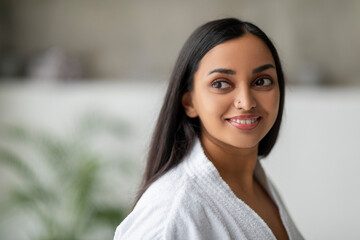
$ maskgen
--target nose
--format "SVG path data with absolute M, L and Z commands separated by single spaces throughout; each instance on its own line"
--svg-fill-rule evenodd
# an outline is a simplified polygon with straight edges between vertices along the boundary
M 256 102 L 254 97 L 253 94 L 249 88 L 243 88 L 239 90 L 236 96 L 234 103 L 235 108 L 240 109 L 247 110 L 245 111 L 251 110 L 251 109 L 256 107 Z

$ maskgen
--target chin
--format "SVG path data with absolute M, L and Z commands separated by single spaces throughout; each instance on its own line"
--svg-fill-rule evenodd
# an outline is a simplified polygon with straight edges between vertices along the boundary
M 228 139 L 227 144 L 228 142 L 228 144 L 240 149 L 252 149 L 257 148 L 261 139 L 255 138 L 255 139 L 251 137 L 244 137 L 240 138 Z
M 231 146 L 238 148 L 239 149 L 250 149 L 248 150 L 252 149 L 256 149 L 258 148 L 258 144 L 252 145 L 254 144 L 236 144 Z

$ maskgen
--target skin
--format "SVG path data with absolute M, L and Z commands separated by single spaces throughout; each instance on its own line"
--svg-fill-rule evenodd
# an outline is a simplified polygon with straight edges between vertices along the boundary
M 197 71 L 194 76 L 194 87 L 192 91 L 184 94 L 182 100 L 186 114 L 192 118 L 199 117 L 201 124 L 200 140 L 206 155 L 218 170 L 224 181 L 228 184 L 235 194 L 239 198 L 249 205 L 268 225 L 278 239 L 288 239 L 286 231 L 281 221 L 277 207 L 254 177 L 254 171 L 257 160 L 258 146 L 261 139 L 266 135 L 273 125 L 278 114 L 280 94 L 274 60 L 270 51 L 260 38 L 250 34 L 246 34 L 242 37 L 230 40 L 216 46 L 207 53 L 201 60 Z M 258 123 L 254 129 L 238 129 L 228 120 L 240 115 L 248 115 L 259 116 Z

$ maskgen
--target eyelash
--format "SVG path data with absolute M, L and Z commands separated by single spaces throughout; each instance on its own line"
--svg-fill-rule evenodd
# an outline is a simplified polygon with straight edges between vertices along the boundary
M 232 86 L 228 81 L 220 80 L 215 80 L 215 81 L 211 83 L 211 86 L 217 89 L 225 89 L 229 87 L 221 88 L 223 87 L 216 87 L 213 85 L 220 83 L 224 83 L 230 86 Z
M 262 78 L 257 78 L 253 83 L 254 86 L 264 87 L 268 87 L 272 85 L 273 85 L 273 80 L 269 77 L 260 77 Z M 269 81 L 268 85 L 256 85 L 256 83 L 260 80 L 267 80 Z
M 267 76 L 258 78 L 255 80 L 254 81 L 252 85 L 256 87 L 268 87 L 272 86 L 274 82 L 273 81 L 270 77 L 265 77 Z M 216 80 L 211 83 L 211 86 L 216 89 L 226 89 L 232 87 L 232 84 L 227 81 L 223 80 Z M 268 83 L 264 85 L 257 85 L 257 84 L 259 80 L 263 80 L 268 81 Z M 215 84 L 219 84 L 224 83 L 230 86 L 227 87 L 215 87 Z

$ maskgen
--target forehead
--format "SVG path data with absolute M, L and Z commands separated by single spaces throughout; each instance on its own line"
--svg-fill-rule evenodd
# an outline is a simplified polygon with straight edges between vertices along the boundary
M 201 60 L 198 70 L 199 72 L 203 71 L 207 71 L 216 68 L 228 68 L 233 69 L 239 71 L 247 71 L 245 70 L 251 71 L 255 68 L 262 65 L 267 64 L 273 64 L 275 67 L 275 63 L 272 55 L 269 49 L 265 43 L 259 38 L 251 34 L 245 34 L 244 36 L 234 39 L 227 41 L 216 46 L 209 51 L 204 56 Z

